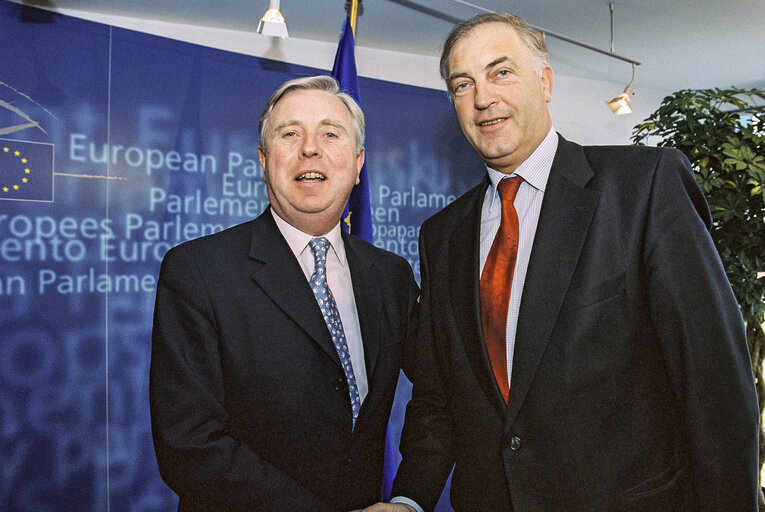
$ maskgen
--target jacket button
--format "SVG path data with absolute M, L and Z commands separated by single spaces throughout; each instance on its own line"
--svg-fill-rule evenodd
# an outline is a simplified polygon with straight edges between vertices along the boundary
M 338 391 L 346 390 L 346 386 L 345 381 L 343 378 L 339 377 L 339 378 L 335 379 L 333 383 L 334 389 Z
M 514 451 L 516 451 L 520 449 L 521 445 L 521 439 L 515 436 L 511 438 L 510 443 L 510 448 Z

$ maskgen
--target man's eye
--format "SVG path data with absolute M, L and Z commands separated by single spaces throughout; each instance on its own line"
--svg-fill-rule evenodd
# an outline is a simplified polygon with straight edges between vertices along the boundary
M 470 84 L 469 82 L 459 82 L 455 84 L 454 83 L 453 90 L 455 94 L 461 93 L 466 91 Z

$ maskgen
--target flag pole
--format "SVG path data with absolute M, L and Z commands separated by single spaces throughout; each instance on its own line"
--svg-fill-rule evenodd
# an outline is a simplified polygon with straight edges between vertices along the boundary
M 350 10 L 349 15 L 351 27 L 355 38 L 356 25 L 358 9 L 358 3 L 362 0 L 350 0 Z
M 358 9 L 361 0 L 348 0 L 345 5 L 347 13 L 344 18 L 331 75 L 336 78 L 339 83 L 341 90 L 349 94 L 360 104 L 359 85 L 354 52 L 354 38 L 352 22 L 356 20 Z M 369 191 L 367 166 L 364 162 L 359 174 L 359 183 L 352 189 L 348 204 L 343 215 L 343 228 L 345 232 L 355 235 L 373 244 L 374 230 Z

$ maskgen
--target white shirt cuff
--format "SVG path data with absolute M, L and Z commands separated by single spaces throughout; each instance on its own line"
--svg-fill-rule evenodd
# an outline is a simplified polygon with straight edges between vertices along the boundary
M 390 502 L 391 504 L 399 503 L 408 505 L 415 509 L 418 512 L 424 512 L 424 509 L 418 505 L 415 501 L 405 497 L 398 496 L 391 499 Z

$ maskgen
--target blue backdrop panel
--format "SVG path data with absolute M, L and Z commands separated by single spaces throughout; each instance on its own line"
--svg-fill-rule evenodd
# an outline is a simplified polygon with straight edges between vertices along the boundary
M 151 325 L 156 279 L 162 255 L 173 245 L 248 220 L 268 205 L 261 169 L 257 163 L 257 120 L 269 94 L 286 79 L 322 73 L 315 69 L 225 52 L 89 22 L 0 1 L 0 208 L 0 496 L 0 509 L 10 511 L 173 511 L 178 501 L 158 476 L 150 432 L 148 381 Z M 420 278 L 416 244 L 419 224 L 480 179 L 483 168 L 462 137 L 445 93 L 361 77 L 360 84 L 368 126 L 367 154 L 376 243 L 407 258 Z M 394 407 L 391 430 L 398 436 L 409 389 L 403 385 Z M 332 63 L 316 63 L 326 70 Z

